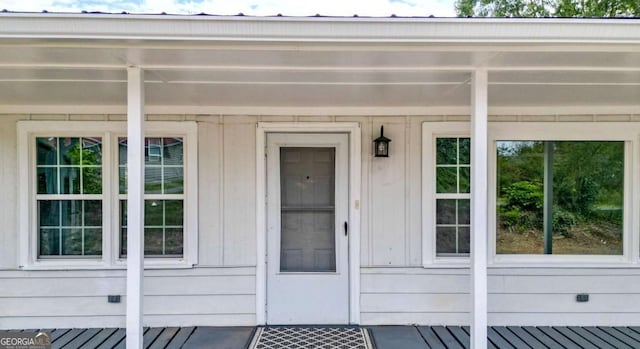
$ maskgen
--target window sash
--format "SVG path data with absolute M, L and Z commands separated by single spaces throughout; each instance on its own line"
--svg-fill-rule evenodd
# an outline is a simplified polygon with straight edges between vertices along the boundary
M 126 123 L 117 121 L 99 121 L 95 122 L 73 121 L 17 121 L 18 179 L 19 233 L 18 244 L 19 265 L 26 270 L 88 269 L 123 268 L 127 262 L 118 258 L 119 240 L 118 216 L 117 209 L 119 195 L 118 190 L 117 135 L 126 134 Z M 36 137 L 48 137 L 53 136 L 60 137 L 102 137 L 102 164 L 98 167 L 102 167 L 102 189 L 101 194 L 37 194 L 37 185 L 36 148 L 35 141 Z M 102 204 L 102 254 L 99 258 L 84 256 L 70 256 L 39 258 L 38 207 L 38 200 L 68 200 L 100 200 Z M 184 192 L 177 195 L 183 202 L 183 256 L 179 258 L 145 258 L 145 268 L 189 268 L 196 264 L 198 259 L 197 216 L 197 123 L 192 121 L 169 122 L 163 121 L 149 121 L 145 127 L 147 137 L 180 137 L 183 141 L 183 180 Z M 165 199 L 177 199 L 176 194 L 166 194 Z M 156 194 L 149 194 L 149 198 L 157 199 Z M 47 167 L 41 160 L 41 167 Z
M 470 185 L 466 185 L 467 190 L 461 189 L 461 183 L 463 179 L 461 172 L 462 167 L 470 170 L 471 165 L 460 161 L 463 152 L 461 146 L 463 140 L 469 140 L 469 136 L 439 134 L 434 136 L 432 140 L 434 153 L 432 161 L 434 170 L 433 178 L 434 182 L 430 185 L 434 186 L 433 212 L 434 220 L 433 230 L 434 238 L 434 252 L 437 257 L 469 257 L 469 252 L 459 252 L 467 249 L 460 246 L 464 238 L 460 235 L 467 234 L 470 229 L 470 224 L 463 224 L 459 223 L 459 209 L 458 205 L 461 200 L 470 200 Z M 443 200 L 451 200 L 455 202 L 454 215 L 455 222 L 447 224 L 438 223 L 438 203 Z M 455 155 L 455 163 L 438 163 L 438 158 L 441 153 L 439 147 L 440 139 L 444 145 L 446 140 L 451 140 L 455 139 L 456 148 Z M 442 168 L 450 168 L 455 169 L 455 191 L 442 191 L 438 189 L 441 172 L 437 171 Z M 444 252 L 440 249 L 444 249 L 448 246 L 442 246 L 446 241 L 445 236 L 453 233 L 454 237 L 453 245 L 455 252 L 450 251 Z M 470 154 L 470 149 L 467 149 L 466 155 Z M 470 146 L 469 142 L 466 143 Z

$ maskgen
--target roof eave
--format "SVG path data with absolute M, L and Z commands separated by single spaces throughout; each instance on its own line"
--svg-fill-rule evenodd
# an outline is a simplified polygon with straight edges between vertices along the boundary
M 441 43 L 502 44 L 518 43 L 545 44 L 640 44 L 640 19 L 555 19 L 444 18 L 302 17 L 195 16 L 163 15 L 18 13 L 0 13 L 0 39 L 45 39 L 120 40 L 242 42 L 382 43 Z

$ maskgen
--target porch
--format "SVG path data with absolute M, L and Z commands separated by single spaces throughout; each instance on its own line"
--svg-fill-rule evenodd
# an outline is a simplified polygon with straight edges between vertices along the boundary
M 499 349 L 519 349 L 523 348 L 540 349 L 545 348 L 630 349 L 640 347 L 640 327 L 575 327 L 555 326 L 527 327 L 513 326 L 490 326 L 488 330 L 488 348 Z M 154 349 L 165 348 L 202 348 L 206 347 L 221 349 L 249 348 L 256 329 L 252 327 L 168 327 L 164 328 L 144 328 L 144 348 Z M 468 349 L 470 345 L 469 328 L 464 326 L 366 326 L 375 349 Z M 52 348 L 94 348 L 105 349 L 126 347 L 125 328 L 92 328 L 88 329 L 40 329 L 51 334 Z M 33 329 L 25 331 L 39 331 Z

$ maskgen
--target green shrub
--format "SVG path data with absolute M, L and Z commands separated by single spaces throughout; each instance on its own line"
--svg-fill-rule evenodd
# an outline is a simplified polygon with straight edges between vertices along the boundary
M 553 206 L 553 233 L 562 235 L 566 237 L 571 237 L 571 230 L 577 223 L 576 216 L 572 213 L 556 206 Z
M 518 181 L 505 188 L 505 197 L 507 200 L 507 206 L 511 208 L 517 207 L 524 211 L 539 211 L 543 206 L 543 189 L 542 184 L 528 181 Z

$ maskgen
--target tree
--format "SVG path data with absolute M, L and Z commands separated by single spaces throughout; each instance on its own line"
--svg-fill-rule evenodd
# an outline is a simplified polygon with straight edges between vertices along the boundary
M 456 0 L 456 12 L 458 16 L 463 17 L 475 16 L 478 17 L 594 17 L 598 18 L 603 17 L 640 17 L 640 0 Z

